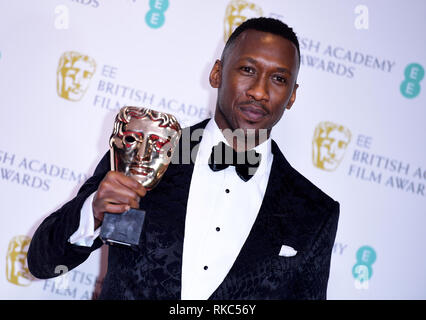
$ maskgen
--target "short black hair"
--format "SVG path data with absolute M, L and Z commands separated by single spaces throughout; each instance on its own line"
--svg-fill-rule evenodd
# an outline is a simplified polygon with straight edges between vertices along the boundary
M 235 42 L 239 35 L 245 31 L 251 29 L 259 31 L 271 33 L 282 37 L 288 40 L 293 43 L 296 47 L 298 56 L 300 62 L 300 53 L 299 42 L 297 37 L 293 29 L 283 22 L 277 19 L 264 17 L 259 17 L 257 18 L 252 18 L 247 20 L 237 27 L 226 42 L 222 55 L 222 60 L 224 59 L 225 53 Z

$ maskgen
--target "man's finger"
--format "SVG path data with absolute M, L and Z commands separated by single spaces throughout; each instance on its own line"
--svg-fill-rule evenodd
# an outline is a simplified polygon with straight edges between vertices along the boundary
M 102 196 L 102 200 L 108 202 L 118 204 L 130 204 L 132 200 L 135 201 L 139 202 L 140 198 L 136 192 L 130 189 L 121 189 L 117 188 L 114 190 L 105 190 Z
M 139 201 L 135 200 L 131 200 L 130 205 L 132 208 L 138 209 L 139 207 Z
M 137 189 L 140 184 L 133 178 L 125 175 L 124 173 L 120 172 L 114 172 L 114 174 L 112 176 L 114 180 L 115 180 L 126 187 L 132 189 Z
M 105 206 L 105 210 L 104 212 L 112 213 L 116 213 L 118 214 L 123 213 L 128 210 L 130 210 L 130 206 L 126 204 L 117 204 L 107 203 Z
M 140 197 L 144 197 L 146 193 L 146 189 L 135 179 L 131 177 L 127 176 L 120 172 L 117 172 L 117 175 L 114 176 L 117 182 L 118 182 L 124 186 L 135 191 Z

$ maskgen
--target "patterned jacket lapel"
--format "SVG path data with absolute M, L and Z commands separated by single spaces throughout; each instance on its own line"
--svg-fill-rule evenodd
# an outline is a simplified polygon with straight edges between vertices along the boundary
M 149 213 L 153 213 L 151 217 L 146 217 L 145 239 L 147 251 L 147 257 L 152 260 L 154 267 L 149 271 L 155 274 L 155 278 L 160 282 L 156 285 L 162 288 L 156 292 L 159 299 L 163 298 L 173 297 L 180 300 L 181 288 L 182 258 L 186 211 L 190 185 L 194 166 L 193 160 L 190 156 L 191 153 L 196 155 L 198 145 L 201 140 L 202 135 L 193 135 L 194 141 L 191 141 L 192 134 L 195 130 L 204 128 L 209 120 L 208 119 L 192 127 L 183 129 L 182 136 L 172 161 L 159 184 L 159 187 L 150 191 L 147 195 L 150 201 L 142 201 L 144 209 Z

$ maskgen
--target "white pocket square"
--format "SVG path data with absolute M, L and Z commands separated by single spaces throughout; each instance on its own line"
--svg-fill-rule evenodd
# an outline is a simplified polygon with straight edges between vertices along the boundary
M 295 256 L 297 253 L 297 251 L 293 248 L 289 246 L 285 245 L 282 245 L 281 249 L 279 253 L 280 256 L 289 257 Z

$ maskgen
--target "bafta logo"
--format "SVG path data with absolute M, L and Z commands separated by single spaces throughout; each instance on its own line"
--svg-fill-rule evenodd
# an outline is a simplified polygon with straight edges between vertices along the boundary
M 77 101 L 81 100 L 88 88 L 92 77 L 96 69 L 96 62 L 90 57 L 76 52 L 70 51 L 64 53 L 60 58 L 57 70 L 57 92 L 59 96 L 67 100 L 73 101 Z
M 344 156 L 347 147 L 351 140 L 351 132 L 346 128 L 340 125 L 329 122 L 320 122 L 315 130 L 312 143 L 313 147 L 312 152 L 312 158 L 314 166 L 326 171 L 334 171 L 339 165 Z
M 22 286 L 26 286 L 30 285 L 33 278 L 28 268 L 27 263 L 27 253 L 28 249 L 31 239 L 30 237 L 21 235 L 13 237 L 9 243 L 6 260 L 6 276 L 8 281 L 16 285 Z
M 234 30 L 242 23 L 250 18 L 259 17 L 263 15 L 263 11 L 260 7 L 253 3 L 248 2 L 244 0 L 231 0 L 226 9 L 225 17 L 224 22 L 224 41 L 226 42 Z

